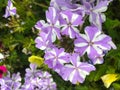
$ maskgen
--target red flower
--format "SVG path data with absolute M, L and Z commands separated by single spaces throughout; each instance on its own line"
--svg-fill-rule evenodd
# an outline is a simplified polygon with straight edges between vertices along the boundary
M 7 68 L 6 67 L 2 65 L 1 67 L 0 65 L 0 78 L 2 78 L 3 74 L 7 72 Z

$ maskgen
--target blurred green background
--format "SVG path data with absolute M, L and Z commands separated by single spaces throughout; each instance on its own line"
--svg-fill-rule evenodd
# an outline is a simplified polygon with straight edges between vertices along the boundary
M 5 9 L 7 4 L 7 0 L 0 0 L 0 53 L 2 53 L 6 56 L 5 57 L 3 60 L 2 59 L 0 65 L 5 64 L 10 71 L 11 73 L 16 72 L 21 72 L 21 74 L 24 78 L 25 68 L 29 67 L 28 57 L 32 55 L 43 57 L 43 52 L 36 48 L 34 40 L 37 36 L 38 31 L 34 28 L 34 26 L 38 20 L 42 19 L 45 20 L 45 10 L 47 10 L 48 9 L 50 0 L 14 0 L 14 5 L 17 9 L 17 14 L 19 14 L 15 17 L 10 18 L 6 19 L 3 16 L 5 12 Z M 105 23 L 103 23 L 103 31 L 107 34 L 112 37 L 113 41 L 117 46 L 117 50 L 112 50 L 109 52 L 107 54 L 104 58 L 105 60 L 104 64 L 100 65 L 96 65 L 96 71 L 92 72 L 89 76 L 87 76 L 86 80 L 83 84 L 73 85 L 69 82 L 67 82 L 63 81 L 59 75 L 53 71 L 47 68 L 44 65 L 40 67 L 42 68 L 40 69 L 47 70 L 53 75 L 54 80 L 57 84 L 57 86 L 58 90 L 120 90 L 120 80 L 117 81 L 113 83 L 109 89 L 107 89 L 105 88 L 103 83 L 101 80 L 101 76 L 102 76 L 109 73 L 113 73 L 120 74 L 120 0 L 113 0 L 113 1 L 109 6 L 107 12 L 105 12 L 107 19 Z

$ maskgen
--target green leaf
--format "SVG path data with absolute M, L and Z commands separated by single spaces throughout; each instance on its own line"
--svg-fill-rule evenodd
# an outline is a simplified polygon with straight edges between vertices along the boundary
M 76 85 L 75 90 L 89 90 L 87 86 L 85 86 L 79 85 L 81 86 L 77 86 Z
M 115 90 L 120 90 L 120 84 L 116 83 L 114 83 L 112 84 Z
M 94 77 L 94 81 L 96 81 L 100 80 L 102 75 L 105 74 L 107 67 L 104 63 L 103 65 L 99 66 L 99 67 L 96 71 L 96 73 Z

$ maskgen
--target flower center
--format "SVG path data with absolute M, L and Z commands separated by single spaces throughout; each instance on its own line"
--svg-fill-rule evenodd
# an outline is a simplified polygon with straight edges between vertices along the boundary
M 91 46 L 95 43 L 91 41 L 87 43 L 89 44 L 87 45 Z
M 62 40 L 58 46 L 65 48 L 65 51 L 70 53 L 71 52 L 75 51 L 74 50 L 74 40 L 69 38 L 69 37 L 66 36 L 62 36 Z
M 69 26 L 67 27 L 72 27 L 70 26 L 72 25 L 70 21 L 67 25 Z
M 58 60 L 58 57 L 56 56 L 55 55 L 54 59 Z

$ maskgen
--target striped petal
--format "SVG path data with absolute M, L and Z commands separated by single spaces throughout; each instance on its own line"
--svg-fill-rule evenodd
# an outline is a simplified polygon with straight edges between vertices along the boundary
M 50 6 L 48 11 L 46 11 L 46 18 L 48 23 L 54 23 L 52 24 L 56 23 L 57 19 L 57 13 L 55 9 L 56 8 L 51 7 Z
M 73 26 L 77 26 L 82 24 L 83 23 L 82 18 L 83 17 L 77 14 L 72 13 L 74 14 L 72 14 L 71 22 Z
M 97 27 L 89 26 L 88 25 L 85 29 L 85 33 L 87 36 L 89 40 L 90 41 L 94 41 L 97 36 L 101 33 L 98 29 Z
M 105 1 L 100 1 L 93 9 L 94 12 L 100 12 L 98 13 L 102 12 L 105 12 L 107 10 L 108 2 L 107 0 Z
M 41 30 L 44 25 L 45 25 L 45 21 L 44 20 L 40 20 L 35 24 L 35 28 L 39 30 Z
M 103 50 L 110 50 L 111 48 L 110 44 L 108 42 L 112 41 L 111 40 L 111 37 L 108 36 L 104 34 L 100 35 L 96 38 L 96 39 L 94 43 L 96 44 L 94 45 L 96 45 Z

